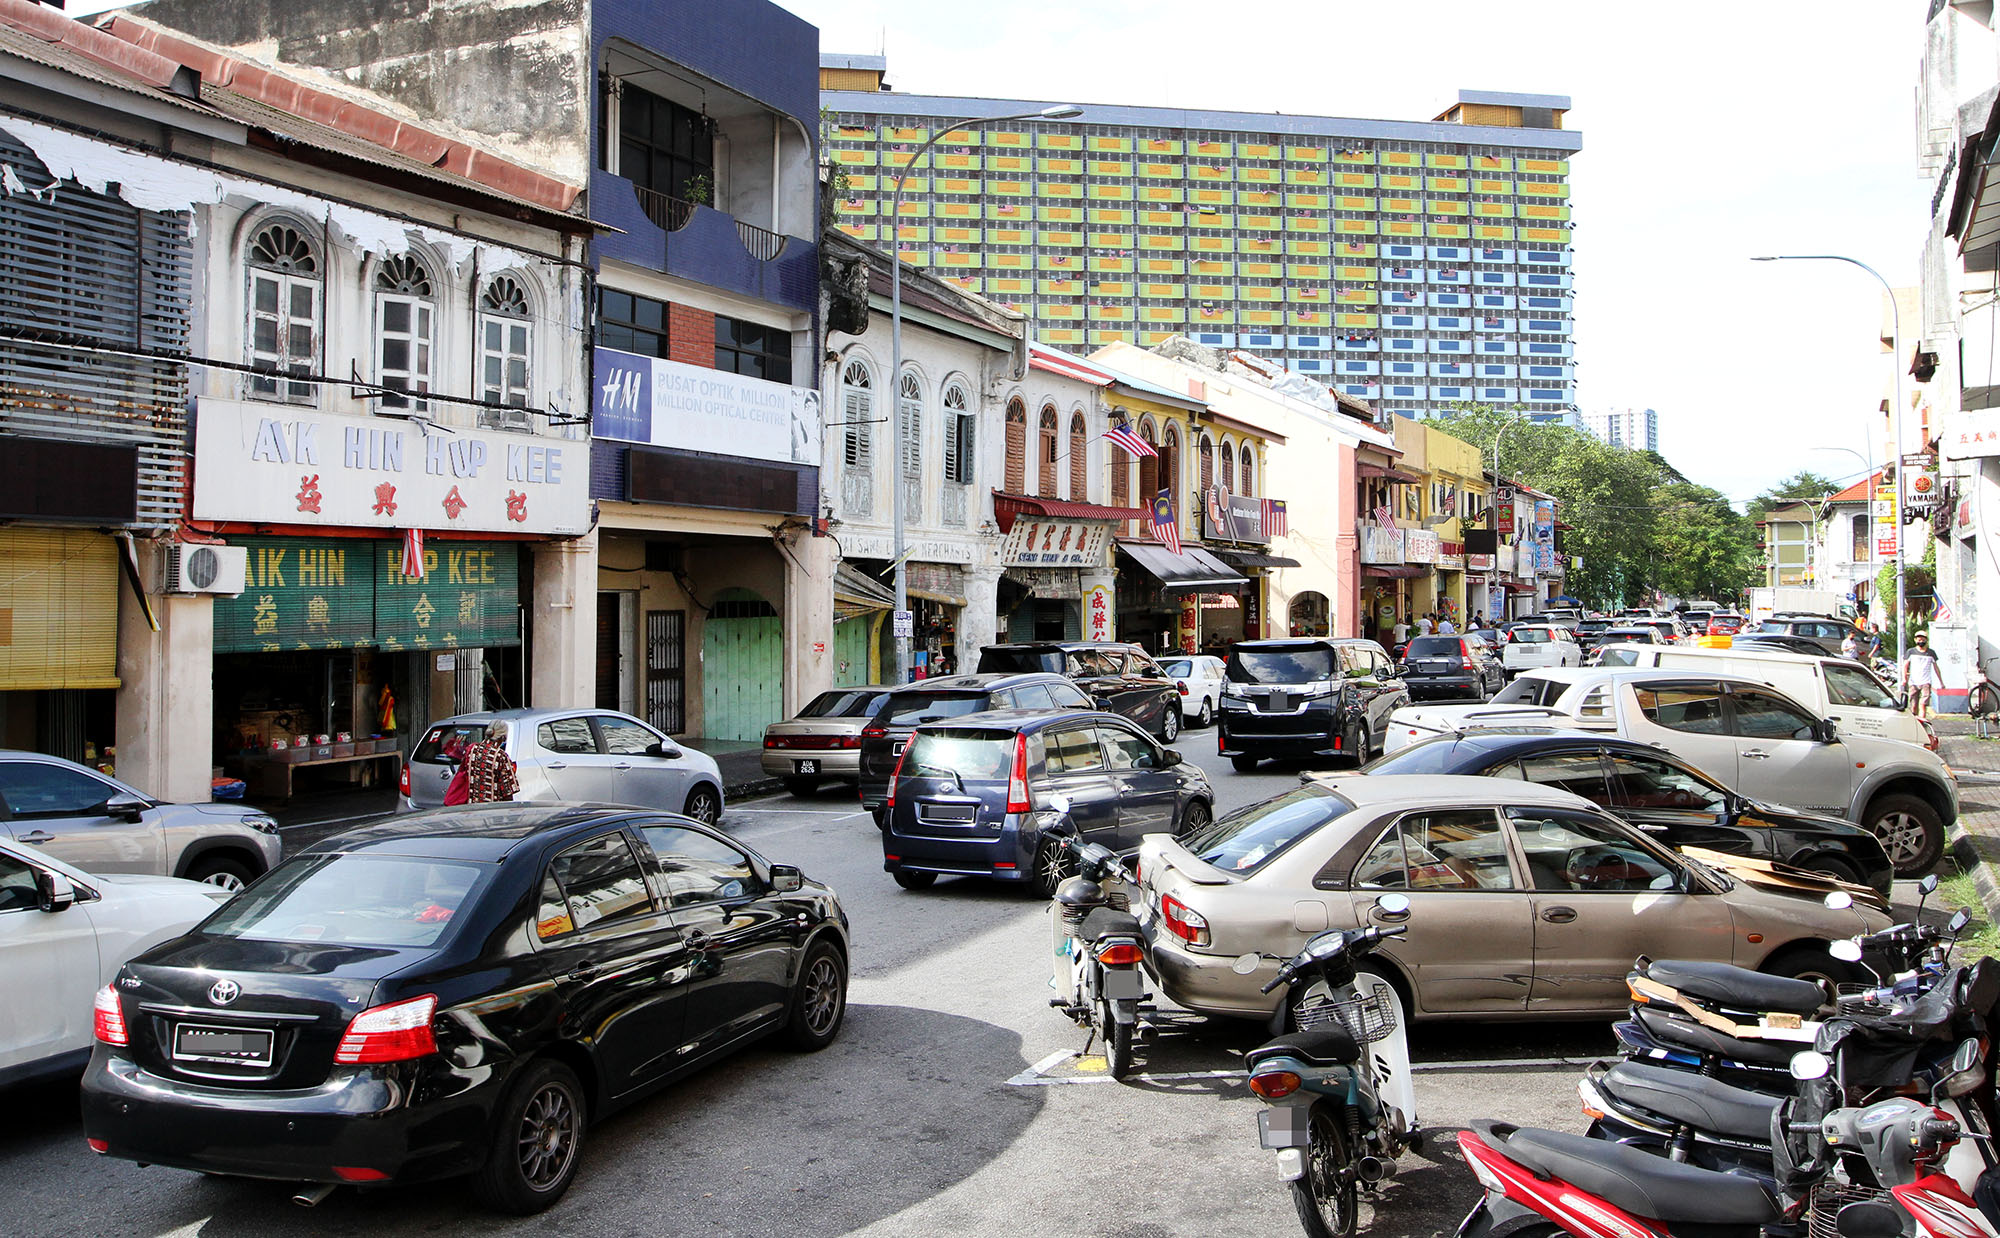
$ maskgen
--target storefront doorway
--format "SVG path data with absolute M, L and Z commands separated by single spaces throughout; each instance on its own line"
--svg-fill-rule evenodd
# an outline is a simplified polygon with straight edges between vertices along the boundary
M 782 626 L 780 616 L 770 602 L 746 588 L 725 589 L 716 597 L 703 628 L 702 655 L 704 694 L 704 730 L 708 738 L 741 741 L 760 740 L 766 724 L 782 715 Z

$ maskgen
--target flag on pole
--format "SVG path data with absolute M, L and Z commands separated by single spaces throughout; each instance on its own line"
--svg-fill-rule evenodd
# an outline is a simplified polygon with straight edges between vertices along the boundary
M 402 575 L 407 578 L 422 581 L 425 577 L 423 539 L 422 530 L 412 527 L 405 532 L 402 561 Z
M 1938 595 L 1935 599 L 1935 606 L 1933 614 L 1933 622 L 1939 624 L 1948 624 L 1952 622 L 1952 613 L 1943 597 Z
M 1154 535 L 1174 554 L 1181 554 L 1181 545 L 1178 527 L 1171 497 L 1171 488 L 1160 490 L 1154 501 L 1152 523 Z
M 1260 512 L 1262 533 L 1268 539 L 1284 536 L 1288 536 L 1288 525 L 1285 502 L 1271 499 L 1262 499 Z
M 1386 505 L 1380 505 L 1375 510 L 1375 516 L 1379 527 L 1392 530 L 1396 528 L 1391 509 Z
M 1122 421 L 1115 424 L 1102 435 L 1126 450 L 1135 457 L 1157 457 L 1158 453 L 1156 449 L 1133 431 L 1127 423 Z

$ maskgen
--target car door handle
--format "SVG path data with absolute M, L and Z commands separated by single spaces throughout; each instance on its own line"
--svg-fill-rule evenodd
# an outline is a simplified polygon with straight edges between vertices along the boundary
M 567 768 L 567 763 L 551 761 L 546 763 L 544 767 L 548 769 L 562 769 Z
M 1745 758 L 1750 759 L 1764 760 L 1770 758 L 1771 754 L 1761 749 L 1748 749 L 1740 751 L 1740 755 Z
M 581 966 L 564 975 L 562 979 L 578 982 L 587 981 L 599 975 L 605 970 L 605 965 L 598 963 L 589 963 Z
M 1577 914 L 1574 909 L 1566 906 L 1556 906 L 1545 909 L 1540 915 L 1544 921 L 1556 924 L 1567 924 L 1576 920 Z
M 1653 833 L 1665 832 L 1668 828 L 1665 824 L 1638 822 L 1636 827 L 1643 831 Z
M 620 771 L 629 771 L 633 766 L 628 762 L 622 762 L 613 766 L 614 769 Z
M 705 952 L 713 946 L 713 938 L 708 934 L 700 930 L 693 930 L 686 935 L 685 942 L 689 950 L 697 952 Z
M 55 836 L 39 829 L 27 834 L 17 836 L 17 840 L 23 843 L 34 844 L 41 844 L 56 840 Z

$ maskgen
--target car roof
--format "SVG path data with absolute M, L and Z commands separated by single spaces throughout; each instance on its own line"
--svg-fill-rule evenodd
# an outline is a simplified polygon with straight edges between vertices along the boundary
M 1446 734 L 1409 746 L 1452 745 L 1466 753 L 1468 759 L 1484 760 L 1524 755 L 1540 751 L 1566 748 L 1585 743 L 1609 749 L 1680 760 L 1674 753 L 1662 751 L 1650 744 L 1605 732 L 1569 727 L 1540 728 L 1480 728 Z
M 1294 648 L 1316 646 L 1369 645 L 1379 646 L 1374 641 L 1356 637 L 1344 638 L 1322 637 L 1285 637 L 1238 641 L 1233 645 L 1232 650 Z
M 1489 803 L 1499 800 L 1513 803 L 1596 810 L 1596 806 L 1579 795 L 1551 786 L 1518 780 L 1489 778 L 1471 775 L 1325 773 L 1306 775 L 1302 781 L 1336 793 L 1359 807 L 1422 805 L 1450 806 L 1454 801 Z
M 636 815 L 660 815 L 657 811 L 618 805 L 582 803 L 556 804 L 524 802 L 483 804 L 433 809 L 383 819 L 325 839 L 308 848 L 308 852 L 416 856 L 498 862 L 526 840 L 557 840 Z
M 1139 646 L 1130 642 L 1116 641 L 1053 641 L 1041 641 L 1002 643 L 983 646 L 981 650 L 1055 650 L 1070 651 L 1096 649 L 1112 649 L 1131 652 L 1145 652 Z
M 1687 681 L 1691 679 L 1714 680 L 1769 689 L 1772 685 L 1741 674 L 1698 670 L 1694 668 L 1622 667 L 1601 667 L 1541 668 L 1523 671 L 1520 677 L 1530 677 L 1572 684 L 1600 680 L 1627 680 L 1641 682 Z
M 1050 726 L 1086 721 L 1106 720 L 1123 723 L 1136 730 L 1129 720 L 1108 712 L 1089 710 L 1037 710 L 1005 709 L 991 710 L 921 723 L 914 730 L 919 731 L 956 729 L 970 726 L 1027 733 L 1045 729 Z
M 1000 672 L 970 673 L 920 681 L 893 689 L 897 695 L 918 695 L 956 691 L 985 690 L 1034 682 L 1043 683 L 1061 682 L 1069 684 L 1068 678 L 1055 672 Z
M 1759 660 L 1782 664 L 1808 665 L 1833 661 L 1849 662 L 1853 665 L 1860 665 L 1850 660 L 1822 652 L 1809 654 L 1772 647 L 1768 649 L 1748 649 L 1741 652 L 1752 653 Z M 1734 646 L 1727 648 L 1684 648 L 1676 650 L 1677 655 L 1686 654 L 1702 657 L 1725 658 L 1731 656 Z
M 530 725 L 546 719 L 571 717 L 582 715 L 612 715 L 629 718 L 633 716 L 617 710 L 595 707 L 557 708 L 514 708 L 464 713 L 434 720 L 425 730 L 440 726 L 500 721 L 517 722 Z

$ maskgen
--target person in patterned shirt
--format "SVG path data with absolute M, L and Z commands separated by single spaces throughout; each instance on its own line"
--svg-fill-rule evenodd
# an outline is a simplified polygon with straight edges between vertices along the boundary
M 494 721 L 486 728 L 485 741 L 470 748 L 465 755 L 468 803 L 500 802 L 511 801 L 519 790 L 515 763 L 506 750 L 509 728 L 505 721 Z

